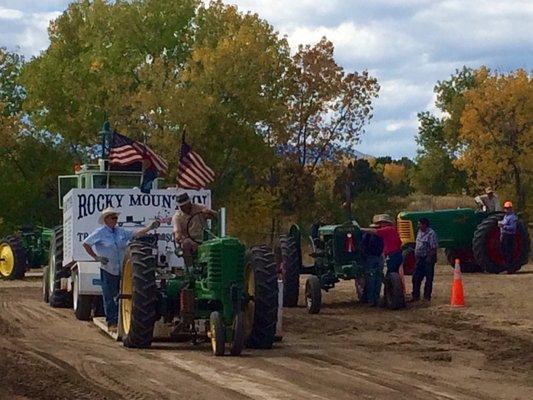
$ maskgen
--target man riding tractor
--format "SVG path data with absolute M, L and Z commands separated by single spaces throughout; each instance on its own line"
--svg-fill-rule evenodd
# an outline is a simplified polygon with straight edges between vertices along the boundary
M 216 218 L 217 214 L 212 210 L 200 204 L 193 204 L 188 194 L 184 193 L 178 196 L 177 201 L 179 209 L 172 218 L 173 233 L 175 241 L 179 244 L 183 252 L 183 258 L 186 265 L 191 266 L 193 262 L 193 254 L 198 249 L 198 245 L 203 239 L 203 234 L 204 230 L 207 226 L 207 220 Z

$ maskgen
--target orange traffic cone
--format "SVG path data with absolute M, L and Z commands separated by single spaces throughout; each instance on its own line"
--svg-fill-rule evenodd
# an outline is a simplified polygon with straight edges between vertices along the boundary
M 464 307 L 465 303 L 463 286 L 462 275 L 461 277 L 460 259 L 455 259 L 454 275 L 451 294 L 451 307 Z

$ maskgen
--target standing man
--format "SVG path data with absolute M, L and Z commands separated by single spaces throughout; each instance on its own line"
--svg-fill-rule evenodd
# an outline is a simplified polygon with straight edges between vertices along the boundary
M 384 261 L 383 258 L 384 243 L 383 239 L 379 236 L 370 232 L 363 232 L 362 243 L 363 264 L 365 268 L 366 280 L 363 292 L 363 302 L 367 302 L 372 306 L 377 306 L 379 303 L 383 274 Z M 377 224 L 372 224 L 369 228 L 377 228 Z
M 420 300 L 420 291 L 422 282 L 425 277 L 424 294 L 424 300 L 431 301 L 435 265 L 438 245 L 437 234 L 431 229 L 427 218 L 420 218 L 418 225 L 418 230 L 416 238 L 415 252 L 416 266 L 412 277 L 413 287 L 412 300 L 416 301 Z
M 518 219 L 513 210 L 513 206 L 510 200 L 504 203 L 504 208 L 505 214 L 502 220 L 497 223 L 500 228 L 500 233 L 501 251 L 504 257 L 508 273 L 512 273 L 515 272 L 515 267 L 513 257 L 513 253 Z
M 100 262 L 100 272 L 104 309 L 109 332 L 116 332 L 118 320 L 118 299 L 120 280 L 120 276 L 126 248 L 130 241 L 134 238 L 140 237 L 144 235 L 149 231 L 157 228 L 160 224 L 158 220 L 154 221 L 148 226 L 134 232 L 116 226 L 120 212 L 110 207 L 102 211 L 98 221 L 102 226 L 93 231 L 83 242 L 83 246 L 88 254 L 96 261 Z
M 494 192 L 491 187 L 486 187 L 484 195 L 480 195 L 474 198 L 475 202 L 482 208 L 482 210 L 490 213 L 491 212 L 501 211 L 500 202 L 498 196 Z
M 207 225 L 207 220 L 217 217 L 217 213 L 202 205 L 192 203 L 187 193 L 184 193 L 178 196 L 177 201 L 179 209 L 172 218 L 174 240 L 181 245 L 184 261 L 187 266 L 192 266 L 192 256 L 198 247 L 198 243 L 203 240 L 203 232 Z

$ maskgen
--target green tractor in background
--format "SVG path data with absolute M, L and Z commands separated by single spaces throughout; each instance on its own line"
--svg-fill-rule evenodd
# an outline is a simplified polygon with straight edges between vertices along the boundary
M 489 213 L 478 211 L 468 208 L 430 211 L 409 211 L 399 213 L 397 219 L 397 226 L 402 242 L 404 250 L 404 273 L 409 274 L 414 270 L 414 249 L 417 223 L 420 218 L 425 217 L 430 221 L 431 228 L 435 230 L 439 240 L 439 247 L 444 248 L 449 263 L 453 266 L 456 258 L 460 259 L 462 272 L 481 272 L 500 273 L 507 270 L 500 248 L 500 229 L 497 222 L 503 218 L 504 212 Z M 515 244 L 514 255 L 514 272 L 518 271 L 528 261 L 530 250 L 530 240 L 527 228 L 523 222 L 519 221 Z
M 322 297 L 321 290 L 328 291 L 333 288 L 341 280 L 355 280 L 355 290 L 358 300 L 362 301 L 364 297 L 366 274 L 363 265 L 363 254 L 360 245 L 362 237 L 361 229 L 355 221 L 350 220 L 346 223 L 335 225 L 313 225 L 309 239 L 311 251 L 309 255 L 315 262 L 311 265 L 304 265 L 302 261 L 301 236 L 300 228 L 296 225 L 291 226 L 288 235 L 282 235 L 275 250 L 277 262 L 284 278 L 283 301 L 285 307 L 294 307 L 298 305 L 300 279 L 300 274 L 308 274 L 305 284 L 305 291 L 306 305 L 309 313 L 314 314 L 319 313 L 322 303 Z M 385 306 L 390 309 L 399 309 L 405 307 L 405 295 L 401 279 L 398 273 L 387 273 L 384 279 L 384 290 Z
M 166 327 L 166 336 L 178 341 L 191 340 L 194 344 L 209 339 L 215 356 L 225 355 L 227 343 L 231 355 L 238 356 L 245 347 L 271 349 L 275 338 L 278 307 L 278 287 L 276 266 L 272 250 L 266 246 L 256 246 L 246 251 L 245 246 L 235 238 L 226 236 L 222 227 L 219 238 L 206 231 L 195 255 L 192 267 L 170 267 L 157 249 L 157 234 L 134 241 L 129 247 L 125 260 L 121 280 L 119 329 L 124 346 L 135 348 L 148 348 L 156 335 Z M 176 248 L 175 253 L 179 258 L 182 254 L 181 249 Z
M 37 268 L 47 264 L 50 242 L 53 233 L 52 229 L 41 227 L 24 227 L 16 234 L 0 239 L 0 277 L 6 279 L 20 279 L 24 277 L 26 271 L 31 268 Z

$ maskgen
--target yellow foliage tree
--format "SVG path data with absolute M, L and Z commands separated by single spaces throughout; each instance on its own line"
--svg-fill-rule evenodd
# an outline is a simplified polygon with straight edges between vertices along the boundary
M 530 76 L 523 70 L 518 70 L 507 75 L 494 74 L 484 67 L 476 71 L 477 85 L 465 93 L 466 105 L 461 117 L 461 128 L 459 132 L 459 139 L 462 146 L 456 165 L 467 172 L 471 180 L 479 185 L 489 185 L 502 188 L 510 188 L 519 209 L 525 209 L 527 195 L 531 193 L 533 159 L 533 84 Z
M 400 184 L 405 178 L 405 166 L 399 164 L 389 163 L 384 165 L 383 176 L 395 185 Z

